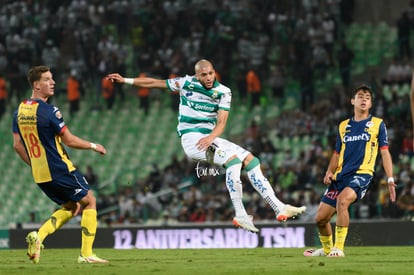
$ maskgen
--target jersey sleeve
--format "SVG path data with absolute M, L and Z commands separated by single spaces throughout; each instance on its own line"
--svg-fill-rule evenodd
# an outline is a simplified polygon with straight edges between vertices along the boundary
M 184 77 L 177 77 L 165 80 L 168 88 L 171 92 L 180 92 L 186 81 L 188 76 Z
M 51 123 L 54 130 L 57 134 L 61 134 L 64 130 L 66 126 L 61 112 L 60 111 L 57 107 L 53 106 L 49 118 Z
M 344 122 L 341 122 L 338 126 L 336 135 L 335 150 L 336 153 L 340 153 L 342 146 L 342 140 L 341 129 L 346 126 L 344 126 Z
M 379 129 L 379 133 L 378 138 L 379 148 L 388 148 L 389 145 L 388 140 L 388 136 L 386 126 L 384 122 L 385 121 L 381 121 L 381 123 Z
M 226 89 L 220 99 L 218 108 L 222 110 L 230 111 L 231 104 L 232 94 L 230 89 L 226 87 Z

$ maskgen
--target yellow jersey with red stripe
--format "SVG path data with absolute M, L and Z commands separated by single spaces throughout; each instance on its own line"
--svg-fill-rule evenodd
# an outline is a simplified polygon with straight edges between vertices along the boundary
M 76 170 L 76 168 L 70 159 L 61 141 L 61 135 L 66 128 L 62 115 L 58 108 L 41 100 L 30 99 L 22 101 L 14 114 L 13 121 L 13 132 L 19 134 L 24 144 L 25 148 L 30 160 L 33 178 L 36 183 L 40 183 L 49 182 L 61 176 L 66 173 Z

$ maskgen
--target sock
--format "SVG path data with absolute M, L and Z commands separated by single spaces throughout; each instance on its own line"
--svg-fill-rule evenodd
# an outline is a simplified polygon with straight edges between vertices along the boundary
M 348 231 L 348 227 L 336 226 L 335 229 L 335 247 L 341 249 L 342 251 L 344 250 L 344 246 L 346 238 Z
M 242 163 L 238 158 L 229 161 L 226 165 L 226 186 L 228 190 L 233 206 L 235 210 L 235 216 L 243 216 L 248 215 L 244 207 L 242 199 L 242 186 L 240 178 Z
M 286 205 L 280 201 L 276 196 L 273 189 L 268 180 L 264 176 L 261 170 L 260 165 L 258 158 L 254 157 L 252 161 L 251 160 L 245 169 L 247 171 L 247 175 L 251 184 L 255 189 L 265 200 L 272 208 L 277 216 Z
M 41 241 L 43 242 L 45 238 L 49 235 L 54 233 L 54 232 L 60 228 L 69 220 L 73 217 L 72 212 L 73 211 L 69 210 L 63 208 L 54 212 L 48 220 L 40 227 L 38 231 L 38 235 Z
M 82 238 L 81 255 L 85 257 L 91 256 L 93 254 L 92 251 L 92 247 L 94 242 L 97 226 L 97 211 L 94 209 L 84 209 L 82 215 L 81 223 L 82 233 Z
M 325 236 L 319 234 L 319 238 L 322 245 L 322 247 L 326 255 L 328 255 L 330 252 L 333 245 L 333 241 L 332 236 L 333 235 Z

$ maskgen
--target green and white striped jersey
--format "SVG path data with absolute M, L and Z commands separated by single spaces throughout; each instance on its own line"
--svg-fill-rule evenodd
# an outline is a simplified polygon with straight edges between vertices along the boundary
M 217 81 L 214 82 L 213 88 L 207 89 L 197 80 L 195 76 L 190 76 L 186 75 L 185 77 L 179 77 L 165 80 L 170 92 L 179 92 L 180 96 L 180 100 L 178 122 L 177 131 L 179 136 L 189 132 L 197 132 L 209 134 L 215 126 L 217 121 L 217 116 L 218 110 L 224 110 L 229 111 L 231 103 L 231 90 Z

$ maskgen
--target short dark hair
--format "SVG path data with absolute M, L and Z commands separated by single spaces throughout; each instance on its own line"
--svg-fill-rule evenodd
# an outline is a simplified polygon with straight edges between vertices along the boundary
M 369 92 L 371 96 L 372 97 L 373 97 L 373 93 L 372 89 L 369 85 L 365 84 L 361 84 L 355 88 L 354 89 L 351 95 L 353 99 L 357 93 L 361 90 L 365 92 Z
M 27 79 L 31 88 L 33 88 L 33 83 L 36 81 L 40 80 L 43 73 L 51 71 L 50 70 L 50 68 L 42 65 L 43 66 L 37 66 L 30 68 L 27 75 Z

